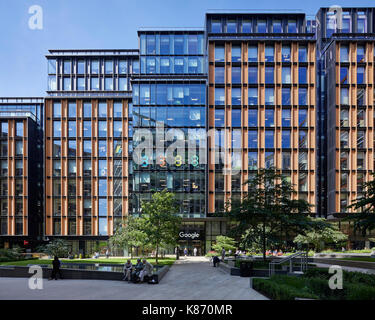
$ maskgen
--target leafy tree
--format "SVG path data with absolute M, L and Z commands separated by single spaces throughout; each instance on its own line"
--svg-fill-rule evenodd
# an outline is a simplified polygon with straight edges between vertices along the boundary
M 355 200 L 347 207 L 353 209 L 357 212 L 350 213 L 344 220 L 349 220 L 354 222 L 354 231 L 359 231 L 365 236 L 367 231 L 375 230 L 375 171 L 372 174 L 372 180 L 364 183 L 364 193 Z
M 246 182 L 248 186 L 248 194 L 240 201 L 232 201 L 226 205 L 226 211 L 224 215 L 236 223 L 230 232 L 233 236 L 238 238 L 243 246 L 248 247 L 254 246 L 254 242 L 261 248 L 264 260 L 266 260 L 266 252 L 267 246 L 280 245 L 290 238 L 294 234 L 304 234 L 307 230 L 323 228 L 326 223 L 313 221 L 308 215 L 310 212 L 310 205 L 304 200 L 293 200 L 291 195 L 295 192 L 292 186 L 283 176 L 279 174 L 275 168 L 269 169 L 261 169 Z
M 212 247 L 215 251 L 220 252 L 222 249 L 223 247 L 226 251 L 233 250 L 231 251 L 235 250 L 236 246 L 236 243 L 234 239 L 226 236 L 217 236 L 216 239 L 216 245 L 215 243 Z
M 68 244 L 65 240 L 61 239 L 56 239 L 45 245 L 40 248 L 40 252 L 41 251 L 51 256 L 64 257 L 68 257 L 67 256 L 69 252 L 69 246 Z
M 131 258 L 133 257 L 133 247 L 137 247 L 144 246 L 148 243 L 148 239 L 147 235 L 144 230 L 145 228 L 146 220 L 140 217 L 128 216 L 126 220 L 123 220 L 121 224 L 116 228 L 115 234 L 111 237 L 109 241 L 111 246 L 116 246 L 122 248 L 128 248 L 130 252 Z
M 323 249 L 324 245 L 330 243 L 339 244 L 347 240 L 349 237 L 340 231 L 339 231 L 337 227 L 333 225 L 330 225 L 318 231 L 316 230 L 312 230 L 306 233 L 306 235 L 301 235 L 303 234 L 298 235 L 294 238 L 294 242 L 300 244 L 313 245 L 315 251 L 319 252 Z M 317 218 L 316 221 L 325 221 L 321 218 Z
M 158 263 L 158 257 L 160 248 L 170 245 L 173 246 L 177 245 L 178 234 L 182 219 L 176 214 L 177 210 L 175 204 L 174 193 L 168 193 L 166 189 L 161 192 L 157 192 L 152 195 L 151 201 L 147 202 L 142 202 L 142 216 L 145 220 L 144 231 L 147 236 L 149 245 L 156 250 L 156 263 Z

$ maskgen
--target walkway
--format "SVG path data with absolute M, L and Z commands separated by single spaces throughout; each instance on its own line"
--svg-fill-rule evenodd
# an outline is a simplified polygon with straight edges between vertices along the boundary
M 231 276 L 218 268 L 214 268 L 210 266 L 208 260 L 203 257 L 183 257 L 174 264 L 166 275 L 159 284 L 155 285 L 129 283 L 118 281 L 92 280 L 63 280 L 53 281 L 44 280 L 43 284 L 44 286 L 43 290 L 30 290 L 28 287 L 28 279 L 24 278 L 0 278 L 0 300 L 9 299 L 40 299 L 42 300 L 53 299 L 61 300 L 66 299 L 107 299 L 130 300 L 200 300 L 198 299 L 211 300 L 215 299 L 222 300 L 266 300 L 266 298 L 249 287 L 249 278 L 244 278 L 236 276 Z

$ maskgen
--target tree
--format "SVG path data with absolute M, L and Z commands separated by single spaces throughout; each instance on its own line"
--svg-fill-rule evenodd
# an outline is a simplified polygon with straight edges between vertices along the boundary
M 336 245 L 348 240 L 348 236 L 343 233 L 339 231 L 337 227 L 333 225 L 330 225 L 318 231 L 312 230 L 306 233 L 306 235 L 301 235 L 303 234 L 298 235 L 294 238 L 294 242 L 300 244 L 313 245 L 315 251 L 320 252 L 323 248 L 325 243 L 326 244 L 332 243 Z M 316 221 L 325 221 L 321 218 L 317 218 Z
M 171 245 L 175 246 L 177 244 L 178 234 L 181 223 L 181 218 L 176 214 L 177 210 L 175 203 L 174 194 L 164 190 L 161 192 L 157 192 L 152 195 L 151 201 L 147 202 L 142 202 L 141 209 L 142 207 L 142 216 L 145 220 L 144 232 L 146 233 L 149 245 L 156 250 L 156 263 L 158 263 L 158 259 L 159 249 L 164 246 Z
M 234 239 L 226 236 L 217 236 L 216 239 L 216 244 L 215 244 L 212 246 L 215 251 L 220 252 L 222 249 L 223 247 L 226 251 L 233 250 L 231 251 L 235 250 L 236 246 L 235 243 L 236 243 Z
M 372 180 L 367 182 L 363 184 L 364 193 L 355 200 L 347 207 L 353 209 L 357 212 L 350 213 L 344 220 L 350 220 L 354 222 L 354 231 L 358 230 L 365 236 L 367 231 L 375 230 L 375 171 L 372 174 Z
M 61 239 L 57 239 L 52 241 L 44 246 L 42 246 L 40 250 L 50 256 L 64 257 L 68 257 L 67 256 L 69 252 L 69 246 L 67 242 L 65 240 Z
M 109 241 L 111 246 L 116 246 L 122 248 L 128 248 L 130 252 L 131 258 L 133 257 L 133 252 L 132 248 L 135 247 L 144 246 L 148 243 L 148 239 L 147 235 L 144 230 L 145 228 L 146 220 L 140 217 L 128 216 L 127 219 L 123 220 L 121 224 L 116 228 L 115 234 L 111 237 Z
M 301 234 L 314 228 L 319 229 L 326 225 L 322 222 L 316 222 L 309 218 L 310 206 L 306 201 L 292 199 L 292 196 L 295 191 L 290 183 L 283 176 L 279 174 L 275 168 L 262 169 L 253 175 L 246 183 L 248 186 L 248 193 L 241 201 L 232 201 L 226 205 L 226 211 L 224 215 L 236 223 L 230 233 L 240 241 L 243 246 L 248 247 L 254 247 L 254 243 L 262 249 L 264 261 L 266 258 L 266 247 L 274 245 L 279 246 L 287 240 L 293 234 Z

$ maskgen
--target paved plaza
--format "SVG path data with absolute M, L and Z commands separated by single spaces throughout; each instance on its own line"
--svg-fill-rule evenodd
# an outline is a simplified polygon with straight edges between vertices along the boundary
M 201 299 L 208 300 L 214 299 L 223 300 L 266 300 L 268 299 L 249 287 L 249 278 L 244 278 L 236 276 L 231 276 L 218 268 L 213 268 L 205 257 L 183 257 L 175 263 L 159 284 L 155 285 L 129 283 L 122 281 L 90 280 L 44 280 L 43 285 L 43 290 L 32 290 L 28 288 L 28 279 L 24 278 L 0 278 L 0 300 L 9 299 L 32 299 L 42 300 L 55 299 L 59 300 L 68 299 L 78 300 L 85 299 L 144 300 L 197 300 Z

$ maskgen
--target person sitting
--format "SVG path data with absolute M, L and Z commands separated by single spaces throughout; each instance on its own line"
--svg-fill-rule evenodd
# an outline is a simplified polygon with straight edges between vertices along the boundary
M 152 276 L 153 268 L 152 264 L 150 263 L 145 259 L 143 259 L 143 266 L 144 266 L 141 272 L 140 273 L 140 279 L 143 283 L 145 276 L 150 277 Z
M 213 267 L 216 267 L 217 264 L 219 267 L 220 260 L 218 256 L 214 256 L 213 259 Z
M 129 283 L 131 279 L 131 272 L 133 268 L 133 266 L 130 259 L 128 259 L 126 264 L 124 266 L 124 277 L 123 279 L 125 282 L 127 278 Z
M 140 272 L 143 270 L 144 266 L 142 262 L 141 263 L 141 259 L 137 259 L 137 264 L 136 264 L 134 269 L 135 269 L 133 273 L 132 277 L 135 282 L 137 281 L 139 276 L 140 276 Z

